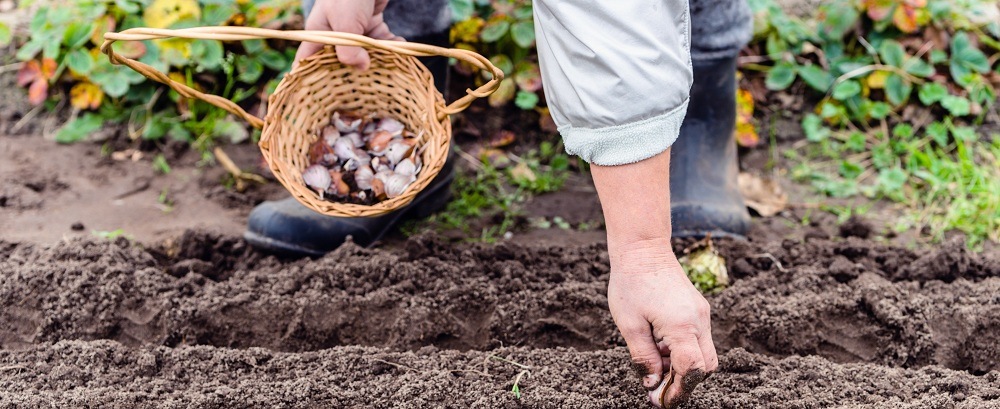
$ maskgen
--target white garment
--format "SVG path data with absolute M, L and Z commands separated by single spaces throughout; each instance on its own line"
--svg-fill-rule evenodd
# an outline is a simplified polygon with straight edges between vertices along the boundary
M 562 136 L 567 151 L 591 163 L 609 166 L 638 162 L 664 152 L 677 139 L 686 111 L 690 89 L 693 82 L 690 49 L 690 14 L 687 0 L 534 0 L 534 15 L 538 50 L 547 105 Z

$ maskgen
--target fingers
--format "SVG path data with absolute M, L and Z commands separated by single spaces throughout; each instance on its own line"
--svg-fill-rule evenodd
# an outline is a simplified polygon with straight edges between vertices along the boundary
M 673 382 L 669 387 L 663 400 L 670 407 L 685 400 L 696 385 L 702 381 L 707 375 L 707 367 L 706 360 L 697 336 L 689 335 L 682 339 L 671 343 L 670 348 L 670 361 L 673 372 Z M 663 392 L 661 388 L 668 383 L 664 382 L 661 387 L 651 393 L 651 398 L 656 404 L 660 404 L 660 397 Z
M 622 331 L 636 371 L 642 376 L 642 384 L 647 390 L 651 390 L 657 387 L 661 382 L 664 369 L 662 356 L 656 344 L 653 339 L 651 330 L 647 324 L 644 330 L 640 325 L 638 329 L 627 331 Z

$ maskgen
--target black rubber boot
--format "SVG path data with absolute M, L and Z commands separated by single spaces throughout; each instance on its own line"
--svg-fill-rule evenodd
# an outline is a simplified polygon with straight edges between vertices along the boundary
M 364 246 L 370 245 L 394 229 L 402 221 L 411 218 L 423 218 L 443 208 L 451 198 L 450 185 L 454 178 L 453 160 L 450 156 L 441 171 L 425 190 L 418 194 L 410 205 L 385 215 L 367 218 L 341 218 L 322 215 L 307 208 L 291 197 L 283 200 L 265 202 L 257 206 L 250 214 L 244 238 L 254 247 L 271 252 L 297 256 L 320 256 L 337 248 L 350 236 L 355 243 Z M 436 87 L 444 94 L 447 89 L 449 68 L 447 59 L 442 57 L 420 58 L 433 75 Z M 448 43 L 448 32 L 442 32 L 434 35 L 409 39 L 408 41 L 439 45 Z
M 449 159 L 437 177 L 408 205 L 394 212 L 375 217 L 345 218 L 326 216 L 307 208 L 291 197 L 283 200 L 265 202 L 254 208 L 248 219 L 248 227 L 243 237 L 256 248 L 287 255 L 300 256 L 320 256 L 335 249 L 343 243 L 347 236 L 351 236 L 354 243 L 364 246 L 369 246 L 394 229 L 402 220 L 426 217 L 444 207 L 451 198 L 450 186 L 454 178 L 453 160 Z
M 672 145 L 671 156 L 670 184 L 672 215 L 672 233 L 674 237 L 744 237 L 749 228 L 750 217 L 737 186 L 738 166 L 734 130 L 735 125 L 736 59 L 732 58 L 693 62 L 694 78 L 688 110 L 677 141 Z

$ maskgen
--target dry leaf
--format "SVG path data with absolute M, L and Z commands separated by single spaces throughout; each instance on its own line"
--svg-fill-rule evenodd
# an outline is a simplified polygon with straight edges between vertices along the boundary
M 534 182 L 537 178 L 536 174 L 531 169 L 525 162 L 521 162 L 510 170 L 510 174 L 512 178 L 517 181 Z
M 752 94 L 748 91 L 743 89 L 738 89 L 736 97 L 737 113 L 735 135 L 737 141 L 740 146 L 747 147 L 753 147 L 759 144 L 760 139 L 753 122 L 754 103 Z
M 788 200 L 787 194 L 783 192 L 780 186 L 776 181 L 769 179 L 763 179 L 755 175 L 747 173 L 740 173 L 738 177 L 738 186 L 747 206 L 763 217 L 768 217 L 773 216 L 786 208 Z
M 197 0 L 154 0 L 149 6 L 145 8 L 143 15 L 143 19 L 146 25 L 153 28 L 166 28 L 183 19 L 189 19 L 198 20 L 201 16 L 201 10 Z
M 493 148 L 484 148 L 479 152 L 478 157 L 483 163 L 491 165 L 494 169 L 504 169 L 510 166 L 511 160 L 505 151 Z
M 81 110 L 96 109 L 101 105 L 104 97 L 104 93 L 99 86 L 89 82 L 82 82 L 73 86 L 70 91 L 71 103 L 74 107 Z
M 506 130 L 501 130 L 493 134 L 488 143 L 488 146 L 494 148 L 498 148 L 510 145 L 516 140 L 516 136 L 513 132 Z

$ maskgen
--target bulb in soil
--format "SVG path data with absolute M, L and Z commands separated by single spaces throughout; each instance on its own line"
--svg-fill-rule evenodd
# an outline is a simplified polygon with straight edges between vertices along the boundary
M 393 141 L 386 149 L 385 157 L 393 167 L 412 153 L 414 147 L 402 141 Z
M 362 124 L 362 119 L 360 116 L 353 113 L 346 113 L 334 112 L 332 120 L 333 125 L 342 133 L 346 133 L 357 132 Z
M 376 155 L 382 155 L 392 141 L 393 137 L 389 132 L 383 131 L 377 131 L 372 134 L 367 143 L 367 147 L 369 151 Z
M 402 123 L 395 119 L 391 118 L 384 118 L 379 121 L 377 128 L 379 130 L 388 132 L 392 136 L 397 136 L 402 134 L 405 127 Z
M 399 162 L 394 169 L 394 173 L 410 176 L 414 176 L 417 172 L 417 168 L 415 163 L 411 159 L 407 158 Z
M 341 136 L 343 137 L 338 138 L 333 147 L 334 152 L 339 159 L 343 161 L 351 160 L 355 156 L 353 143 L 350 138 Z
M 387 177 L 384 183 L 386 196 L 391 199 L 400 196 L 405 192 L 407 188 L 415 179 L 413 176 L 394 173 Z
M 312 165 L 303 172 L 303 180 L 307 186 L 322 193 L 326 191 L 331 186 L 332 180 L 331 176 L 327 168 L 321 165 Z
M 374 173 L 372 169 L 367 166 L 363 166 L 358 169 L 355 173 L 355 182 L 359 189 L 366 190 L 372 189 L 372 182 L 374 178 Z

